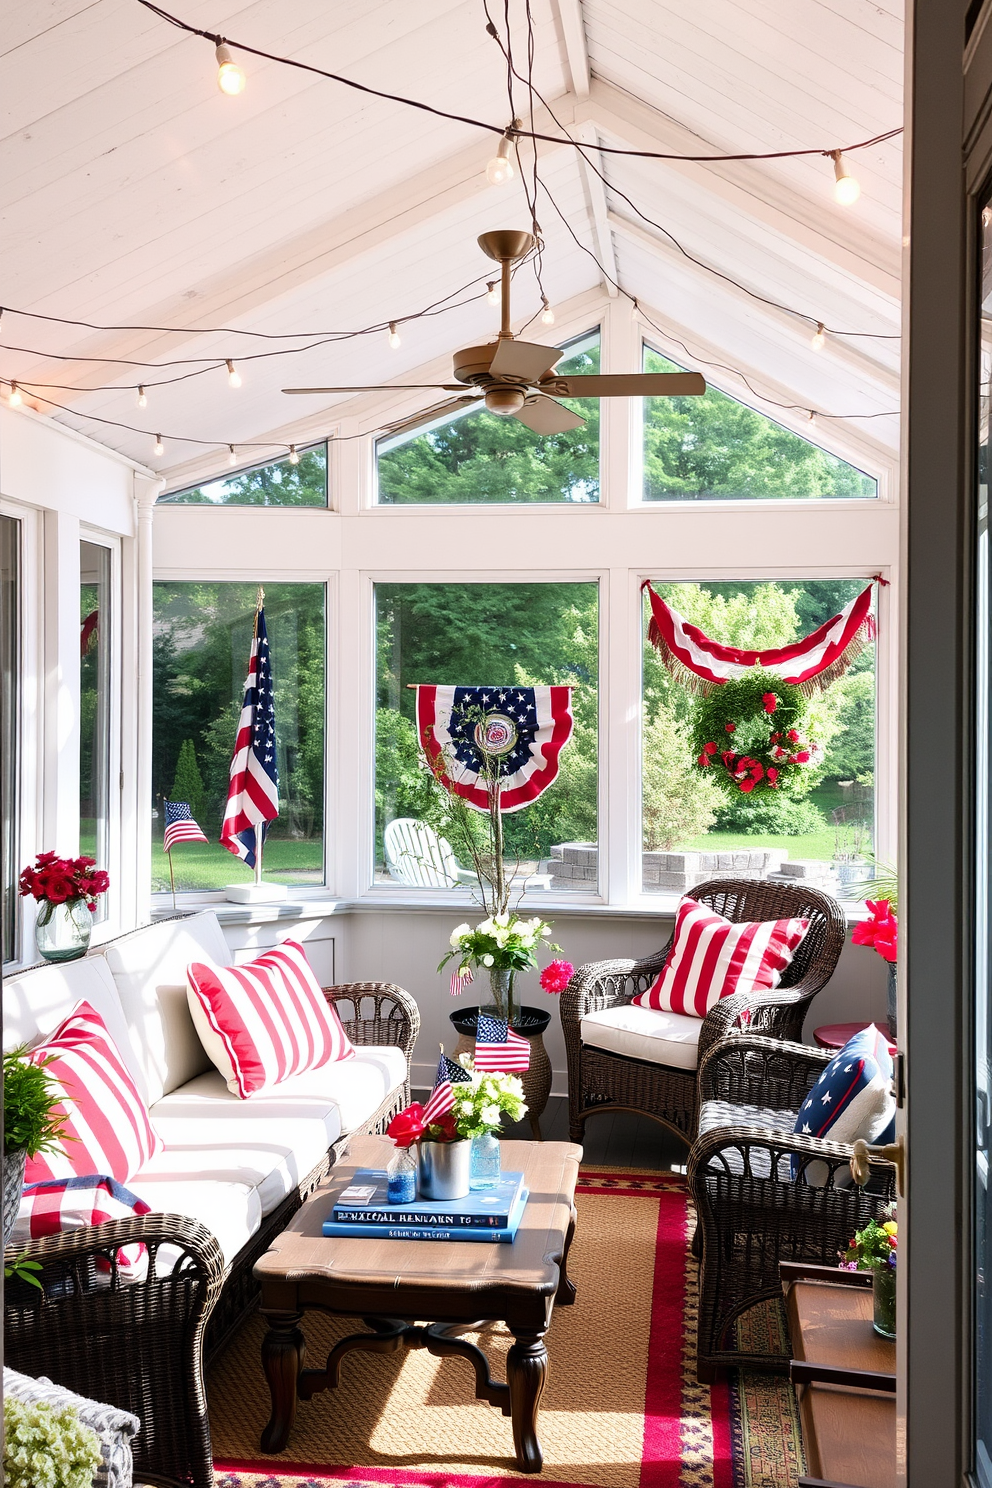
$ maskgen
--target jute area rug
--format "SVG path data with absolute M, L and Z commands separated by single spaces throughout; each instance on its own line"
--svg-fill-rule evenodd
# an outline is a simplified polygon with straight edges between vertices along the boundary
M 472 1371 L 464 1360 L 435 1358 L 421 1349 L 388 1355 L 350 1354 L 343 1363 L 341 1387 L 300 1403 L 289 1445 L 279 1456 L 262 1457 L 258 1439 L 269 1413 L 268 1391 L 259 1360 L 264 1325 L 257 1315 L 250 1319 L 209 1374 L 208 1389 L 218 1488 L 313 1488 L 335 1483 L 396 1488 L 522 1488 L 525 1483 L 582 1488 L 793 1488 L 801 1465 L 792 1389 L 778 1377 L 749 1375 L 703 1388 L 695 1380 L 696 1265 L 689 1250 L 694 1219 L 679 1176 L 599 1168 L 582 1172 L 577 1193 L 578 1225 L 568 1267 L 579 1291 L 575 1307 L 557 1310 L 548 1336 L 549 1370 L 538 1421 L 545 1466 L 537 1478 L 520 1475 L 513 1459 L 510 1421 L 474 1396 Z M 313 1313 L 303 1323 L 310 1359 L 319 1361 L 356 1322 Z M 513 1339 L 499 1325 L 474 1337 L 489 1357 L 492 1376 L 505 1379 L 505 1355 Z M 775 1329 L 772 1316 L 754 1326 Z

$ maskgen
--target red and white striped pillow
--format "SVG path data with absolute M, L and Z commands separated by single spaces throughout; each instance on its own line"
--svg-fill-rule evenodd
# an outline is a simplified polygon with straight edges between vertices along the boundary
M 204 1048 L 234 1094 L 246 1098 L 264 1091 L 295 1075 L 355 1056 L 355 1051 L 334 1009 L 328 1004 L 316 980 L 301 945 L 288 940 L 247 965 L 219 968 L 196 962 L 188 967 L 188 1000 L 193 1020 Z
M 677 912 L 673 943 L 661 972 L 651 987 L 633 999 L 634 1003 L 655 1009 L 703 1018 L 719 1000 L 737 993 L 769 990 L 776 987 L 808 930 L 809 921 L 797 918 L 760 922 L 735 923 L 693 899 L 682 899 Z
M 36 1065 L 51 1057 L 46 1073 L 61 1095 L 58 1111 L 66 1116 L 66 1138 L 57 1151 L 38 1155 L 26 1162 L 25 1184 L 51 1179 L 99 1173 L 125 1184 L 164 1145 L 152 1126 L 144 1103 L 103 1020 L 89 1003 L 81 1000 L 44 1044 L 31 1050 L 27 1057 Z

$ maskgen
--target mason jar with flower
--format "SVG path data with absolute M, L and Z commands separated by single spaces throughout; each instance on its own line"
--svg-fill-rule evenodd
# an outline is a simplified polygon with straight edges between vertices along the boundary
M 105 871 L 97 869 L 93 857 L 59 858 L 55 852 L 39 853 L 34 864 L 23 868 L 19 881 L 20 896 L 31 896 L 41 903 L 35 922 L 36 945 L 40 955 L 50 962 L 63 962 L 81 957 L 88 948 L 96 899 L 109 888 L 109 876 Z
M 896 1274 L 898 1251 L 898 1225 L 890 1212 L 879 1221 L 873 1219 L 861 1230 L 856 1232 L 849 1242 L 842 1265 L 845 1269 L 870 1271 L 872 1275 L 873 1299 L 873 1325 L 876 1332 L 887 1339 L 896 1337 Z

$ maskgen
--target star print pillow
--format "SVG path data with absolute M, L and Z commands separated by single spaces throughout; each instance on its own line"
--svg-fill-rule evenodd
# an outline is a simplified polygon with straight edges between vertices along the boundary
M 875 1025 L 870 1025 L 851 1038 L 826 1068 L 798 1112 L 794 1129 L 795 1133 L 849 1144 L 860 1138 L 873 1143 L 886 1134 L 895 1117 L 895 1096 L 893 1086 L 893 1062 L 887 1038 Z M 830 1171 L 824 1163 L 814 1162 L 805 1167 L 805 1180 L 812 1186 L 824 1186 Z M 796 1155 L 792 1158 L 793 1178 L 803 1172 L 803 1159 Z M 843 1174 L 836 1173 L 834 1184 L 847 1182 Z

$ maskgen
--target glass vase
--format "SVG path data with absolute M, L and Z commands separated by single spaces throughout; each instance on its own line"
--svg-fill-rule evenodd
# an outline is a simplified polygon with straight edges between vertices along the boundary
M 405 1148 L 398 1147 L 387 1166 L 387 1204 L 409 1204 L 414 1202 L 417 1196 L 417 1186 L 418 1168 L 416 1156 L 409 1146 Z
M 507 1021 L 509 1027 L 515 1023 L 519 1009 L 514 997 L 514 971 L 509 968 L 492 967 L 490 971 L 490 987 L 493 1007 L 496 1016 Z
M 470 1190 L 481 1191 L 494 1189 L 498 1186 L 501 1175 L 501 1150 L 499 1137 L 491 1131 L 473 1138 L 470 1156 Z
M 50 962 L 63 962 L 77 959 L 85 954 L 90 941 L 93 917 L 84 898 L 78 897 L 61 903 L 42 900 L 36 920 L 35 929 L 36 944 L 40 956 Z
M 876 1332 L 885 1338 L 892 1339 L 896 1338 L 896 1269 L 887 1264 L 873 1268 L 873 1325 Z

